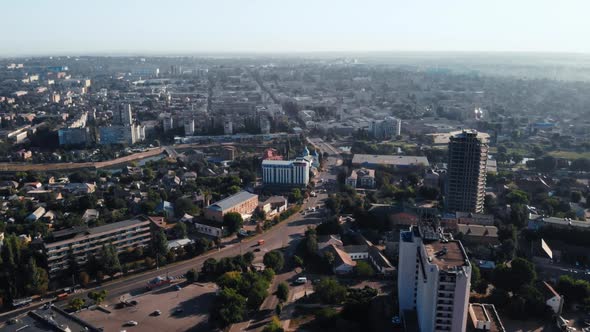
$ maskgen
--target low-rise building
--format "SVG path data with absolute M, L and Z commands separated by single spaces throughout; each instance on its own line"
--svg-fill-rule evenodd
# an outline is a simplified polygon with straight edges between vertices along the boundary
M 499 244 L 498 235 L 498 230 L 496 226 L 470 225 L 462 224 L 458 224 L 457 232 L 462 235 L 464 240 L 467 242 L 485 244 Z
M 503 325 L 497 312 L 493 304 L 471 303 L 473 304 L 469 304 L 469 316 L 470 324 L 468 324 L 468 331 L 479 332 L 479 331 L 496 332 L 507 332 Z
M 363 168 L 353 170 L 350 176 L 346 180 L 346 185 L 347 185 L 353 188 L 366 188 L 371 189 L 375 187 L 375 170 Z
M 258 205 L 258 195 L 250 193 L 246 191 L 241 191 L 241 192 L 214 203 L 206 208 L 204 214 L 206 219 L 222 222 L 224 215 L 230 212 L 236 212 L 244 216 L 248 216 L 252 214 Z
M 352 165 L 355 167 L 375 168 L 381 166 L 390 166 L 402 169 L 405 168 L 426 167 L 430 165 L 427 158 L 423 156 L 413 156 L 391 155 L 380 155 L 358 154 L 354 154 L 352 161 Z
M 192 223 L 196 231 L 202 234 L 208 235 L 212 237 L 219 238 L 223 236 L 224 236 L 224 231 L 223 227 L 216 227 L 200 223 Z

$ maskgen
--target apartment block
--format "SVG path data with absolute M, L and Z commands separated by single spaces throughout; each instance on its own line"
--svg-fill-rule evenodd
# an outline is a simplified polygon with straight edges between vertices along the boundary
M 457 211 L 479 213 L 483 212 L 484 204 L 487 162 L 488 156 L 488 149 L 487 140 L 475 130 L 465 130 L 460 133 L 450 137 L 448 152 L 448 165 L 446 195 L 446 209 L 452 212 Z
M 71 261 L 74 259 L 78 265 L 82 266 L 86 264 L 89 255 L 99 255 L 103 245 L 112 244 L 116 247 L 119 253 L 129 248 L 148 246 L 151 240 L 151 236 L 150 221 L 145 217 L 140 216 L 135 218 L 102 226 L 92 228 L 82 227 L 76 227 L 52 233 L 54 242 L 46 242 L 44 245 L 44 252 L 46 256 L 50 277 L 58 276 L 61 273 L 68 270 Z
M 263 160 L 262 164 L 263 182 L 264 185 L 282 186 L 296 186 L 305 187 L 309 182 L 309 174 L 311 167 L 311 163 L 307 160 L 303 158 L 296 158 L 298 159 L 288 161 L 278 160 Z
M 400 232 L 398 276 L 398 287 L 400 314 L 404 320 L 416 319 L 421 332 L 435 332 L 444 331 L 465 332 L 468 312 L 471 266 L 465 251 L 460 241 L 454 240 L 448 235 L 443 234 L 441 230 L 427 225 L 412 226 L 409 230 Z

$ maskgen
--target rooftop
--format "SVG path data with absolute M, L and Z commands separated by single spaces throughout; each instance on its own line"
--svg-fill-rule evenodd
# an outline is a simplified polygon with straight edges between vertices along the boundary
M 216 209 L 224 211 L 233 207 L 250 199 L 258 196 L 258 195 L 250 193 L 246 191 L 242 191 L 238 193 L 219 201 L 213 204 L 208 208 Z
M 438 241 L 434 241 L 429 243 L 425 243 L 424 246 L 428 259 L 431 264 L 436 264 L 440 270 L 448 270 L 463 266 L 468 266 L 468 259 L 460 242 L 454 240 L 446 242 Z
M 358 154 L 353 155 L 352 165 L 381 165 L 404 166 L 416 166 L 420 165 L 427 166 L 429 165 L 428 159 L 424 156 L 412 156 L 390 155 L 380 155 Z

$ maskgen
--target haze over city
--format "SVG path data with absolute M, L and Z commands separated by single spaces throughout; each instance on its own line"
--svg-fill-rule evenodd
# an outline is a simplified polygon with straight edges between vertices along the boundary
M 45 1 L 26 0 L 22 1 L 9 0 L 2 3 L 3 18 L 0 22 L 0 56 L 25 55 L 92 54 L 154 54 L 171 55 L 205 53 L 350 52 L 385 51 L 480 51 L 503 52 L 590 52 L 590 44 L 586 42 L 590 31 L 590 22 L 587 18 L 590 2 L 579 0 L 563 2 L 526 0 L 474 1 L 465 0 L 427 1 L 372 0 L 366 1 L 338 0 L 318 1 L 225 0 L 219 1 L 182 1 L 130 0 L 81 1 L 69 0 Z
M 590 42 L 590 1 L 473 0 L 409 1 L 299 0 L 137 1 L 14 0 L 1 3 L 0 34 L 0 332 L 90 331 L 293 332 L 590 332 Z

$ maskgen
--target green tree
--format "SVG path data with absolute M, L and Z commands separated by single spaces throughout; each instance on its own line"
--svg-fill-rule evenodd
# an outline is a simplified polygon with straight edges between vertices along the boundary
M 223 223 L 227 228 L 229 233 L 232 234 L 237 232 L 243 225 L 243 220 L 241 214 L 236 212 L 232 212 L 225 214 L 223 218 Z
M 113 244 L 109 244 L 107 245 L 103 245 L 102 250 L 101 248 L 100 263 L 104 272 L 108 275 L 112 277 L 117 273 L 121 272 L 121 265 L 118 256 L 117 250 Z
M 294 203 L 300 202 L 303 198 L 303 196 L 300 189 L 298 188 L 293 188 L 290 194 L 290 198 L 291 202 L 296 202 Z
M 277 298 L 282 302 L 286 302 L 288 298 L 289 292 L 289 287 L 287 283 L 286 282 L 282 282 L 278 284 L 276 294 Z
M 221 327 L 224 327 L 244 320 L 246 316 L 246 298 L 238 293 L 235 289 L 229 288 L 224 288 L 219 293 L 210 309 L 210 320 L 217 325 Z
M 284 258 L 283 253 L 277 250 L 273 250 L 273 251 L 268 252 L 264 255 L 263 260 L 264 265 L 267 267 L 271 268 L 275 271 L 281 271 L 284 265 Z
M 85 300 L 81 298 L 76 298 L 71 300 L 70 299 L 69 305 L 70 309 L 74 311 L 78 311 L 82 309 L 82 308 L 85 304 Z
M 512 205 L 515 204 L 525 204 L 525 205 L 529 203 L 529 198 L 526 192 L 519 190 L 516 189 L 511 191 L 506 195 L 506 202 Z
M 168 251 L 168 241 L 166 236 L 163 230 L 161 228 L 160 230 L 155 232 L 152 247 L 154 254 L 158 260 L 158 257 L 164 257 L 167 255 Z
M 26 276 L 28 280 L 26 287 L 28 293 L 33 294 L 45 294 L 48 288 L 48 282 L 49 284 L 48 276 L 46 270 L 37 266 L 35 260 L 31 257 L 27 266 L 27 272 Z
M 247 307 L 251 310 L 257 310 L 268 295 L 268 283 L 263 280 L 259 279 L 252 283 L 249 289 L 247 296 Z
M 100 305 L 105 299 L 107 295 L 107 291 L 106 290 L 102 290 L 100 291 L 93 291 L 88 294 L 88 297 L 94 301 L 97 305 Z
M 364 261 L 359 261 L 355 262 L 357 263 L 354 269 L 355 274 L 359 277 L 366 278 L 371 277 L 375 275 L 375 272 L 372 266 L 368 263 Z
M 284 330 L 281 325 L 279 318 L 277 316 L 273 316 L 271 320 L 268 325 L 266 325 L 262 331 L 265 332 L 283 332 Z
M 196 205 L 188 198 L 181 197 L 176 200 L 174 204 L 175 216 L 178 218 L 182 217 L 185 213 L 187 214 L 194 215 L 198 213 L 198 209 Z
M 343 302 L 346 297 L 347 292 L 346 287 L 340 284 L 336 279 L 330 278 L 324 278 L 319 281 L 315 286 L 314 284 L 314 290 L 317 295 L 322 303 L 329 304 L 339 304 Z
M 188 235 L 187 227 L 185 223 L 183 222 L 177 222 L 174 226 L 173 230 L 176 237 L 176 238 L 183 239 L 187 237 Z

